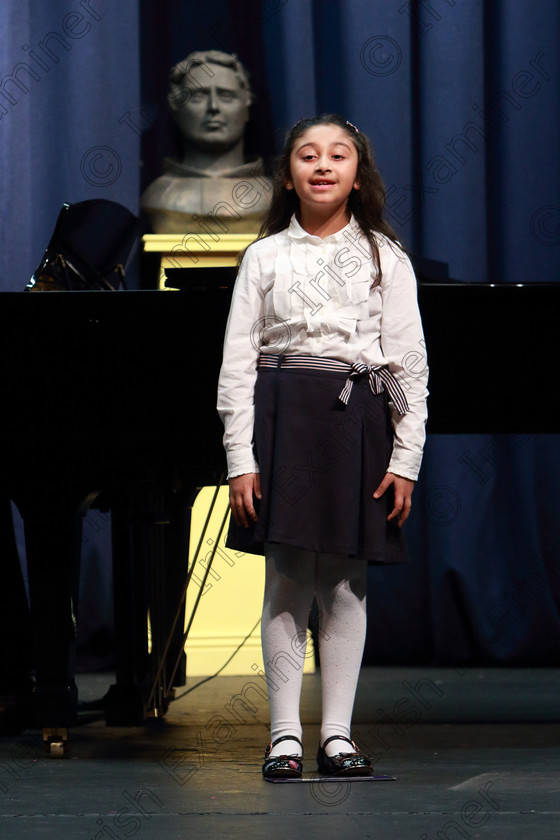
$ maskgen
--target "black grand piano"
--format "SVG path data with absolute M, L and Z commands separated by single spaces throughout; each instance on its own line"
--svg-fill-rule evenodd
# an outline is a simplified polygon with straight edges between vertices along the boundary
M 105 710 L 107 723 L 136 723 L 147 713 L 145 685 L 160 671 L 164 645 L 171 646 L 170 663 L 181 658 L 182 627 L 169 637 L 176 611 L 178 594 L 185 584 L 189 504 L 199 486 L 219 483 L 223 472 L 222 431 L 215 409 L 216 384 L 234 274 L 229 268 L 192 272 L 180 291 L 52 292 L 45 294 L 5 293 L 0 297 L 1 378 L 4 394 L 0 431 L 2 452 L 1 493 L 16 502 L 24 519 L 36 665 L 35 724 L 43 730 L 45 743 L 58 749 L 76 720 L 77 694 L 74 678 L 73 650 L 81 515 L 96 504 L 112 511 L 117 648 L 116 682 L 109 692 Z M 560 302 L 560 286 L 529 283 L 524 285 L 420 283 L 419 297 L 430 361 L 429 432 L 522 433 L 558 431 L 558 419 L 544 407 L 560 361 L 556 320 Z M 162 632 L 148 656 L 146 638 L 146 609 Z M 168 696 L 155 696 L 150 694 L 151 710 L 165 710 Z M 174 678 L 181 684 L 177 669 L 161 681 L 159 692 Z

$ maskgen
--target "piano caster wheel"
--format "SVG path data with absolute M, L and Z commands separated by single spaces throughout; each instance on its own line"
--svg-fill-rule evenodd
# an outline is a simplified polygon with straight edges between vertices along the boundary
M 64 758 L 68 751 L 69 746 L 68 737 L 68 730 L 65 728 L 43 728 L 43 742 L 46 750 L 51 758 Z

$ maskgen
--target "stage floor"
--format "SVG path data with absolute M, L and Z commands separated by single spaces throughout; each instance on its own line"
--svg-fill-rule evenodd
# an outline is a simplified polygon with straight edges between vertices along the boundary
M 67 759 L 50 759 L 43 750 L 40 731 L 29 731 L 17 737 L 0 739 L 0 838 L 95 840 L 136 837 L 142 840 L 270 838 L 374 838 L 378 840 L 456 840 L 463 838 L 527 840 L 560 838 L 560 669 L 447 669 L 363 668 L 356 702 L 354 736 L 374 757 L 376 774 L 394 776 L 397 780 L 366 783 L 341 782 L 278 785 L 262 781 L 261 760 L 268 735 L 268 712 L 260 678 L 219 676 L 172 703 L 166 717 L 137 728 L 109 728 L 101 721 L 88 721 L 71 730 L 71 747 Z M 314 775 L 320 711 L 320 674 L 304 675 L 302 704 L 306 776 Z M 112 681 L 112 674 L 79 675 L 80 700 L 101 698 Z

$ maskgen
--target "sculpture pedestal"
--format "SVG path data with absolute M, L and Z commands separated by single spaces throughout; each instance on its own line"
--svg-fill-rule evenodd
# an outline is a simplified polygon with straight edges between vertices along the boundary
M 162 289 L 173 288 L 166 284 L 168 269 L 236 267 L 238 255 L 242 251 L 258 237 L 257 231 L 249 233 L 231 234 L 209 234 L 187 233 L 183 235 L 173 234 L 145 234 L 142 239 L 145 253 L 160 255 L 160 267 L 157 288 Z

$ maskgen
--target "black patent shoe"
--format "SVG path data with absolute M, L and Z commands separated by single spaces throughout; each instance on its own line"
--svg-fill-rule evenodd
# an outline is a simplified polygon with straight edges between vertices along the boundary
M 300 740 L 293 736 L 282 736 L 274 741 L 266 748 L 264 758 L 265 760 L 262 768 L 263 778 L 280 778 L 284 777 L 301 778 L 302 772 L 303 747 Z M 301 755 L 294 754 L 269 757 L 271 751 L 276 745 L 285 740 L 295 741 L 300 744 L 302 751 Z
M 368 776 L 373 774 L 373 767 L 371 759 L 367 755 L 360 753 L 356 744 L 349 739 L 343 736 L 333 736 L 326 739 L 323 745 L 319 747 L 317 755 L 318 770 L 321 775 L 340 776 Z M 334 740 L 342 740 L 348 742 L 351 746 L 353 751 L 346 753 L 339 753 L 333 756 L 327 756 L 325 752 L 325 745 Z

